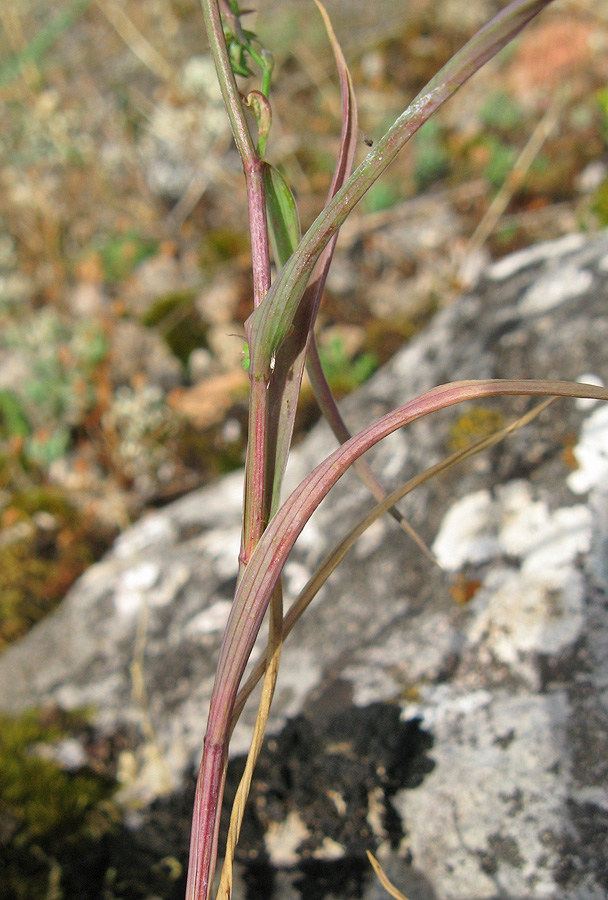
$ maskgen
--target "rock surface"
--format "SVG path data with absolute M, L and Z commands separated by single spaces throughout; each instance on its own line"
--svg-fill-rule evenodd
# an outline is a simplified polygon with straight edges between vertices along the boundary
M 382 897 L 383 891 L 370 872 L 364 849 L 375 850 L 392 880 L 413 900 L 563 900 L 598 900 L 608 892 L 608 487 L 608 406 L 561 400 L 494 450 L 468 461 L 412 493 L 402 507 L 444 568 L 433 566 L 387 518 L 368 531 L 313 604 L 286 645 L 270 729 L 240 853 L 239 897 Z M 0 709 L 11 710 L 52 701 L 66 708 L 92 706 L 100 734 L 129 731 L 135 737 L 122 762 L 123 798 L 145 804 L 133 820 L 143 842 L 164 823 L 163 856 L 185 854 L 192 784 L 218 649 L 235 582 L 242 483 L 239 473 L 148 516 L 122 535 L 109 555 L 81 578 L 58 611 L 0 658 Z M 608 379 L 608 233 L 593 237 L 572 236 L 513 255 L 493 265 L 473 291 L 436 316 L 430 327 L 343 406 L 354 430 L 408 398 L 448 380 L 493 377 Z M 392 436 L 375 453 L 372 464 L 391 488 L 445 456 L 458 433 L 522 413 L 532 404 L 525 398 L 450 409 Z M 349 474 L 315 515 L 285 569 L 286 594 L 293 598 L 340 533 L 370 506 L 366 490 Z M 291 487 L 335 446 L 327 430 L 320 426 L 293 455 L 288 480 Z M 234 734 L 233 755 L 244 752 L 254 712 L 249 710 Z M 182 818 L 166 827 L 171 796 Z M 230 795 L 242 760 L 235 759 L 227 788 Z

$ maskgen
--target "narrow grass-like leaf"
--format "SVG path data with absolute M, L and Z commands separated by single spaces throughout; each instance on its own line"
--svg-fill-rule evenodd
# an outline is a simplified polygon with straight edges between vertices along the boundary
M 408 898 L 392 884 L 384 872 L 379 862 L 375 858 L 370 851 L 367 851 L 367 855 L 374 870 L 385 890 L 396 900 L 408 900 Z
M 558 400 L 553 397 L 543 401 L 518 419 L 492 434 L 475 441 L 468 446 L 453 453 L 443 460 L 413 477 L 386 496 L 363 516 L 322 561 L 288 610 L 283 623 L 283 641 L 287 638 L 318 592 L 349 551 L 368 528 L 408 494 L 428 481 L 474 455 L 493 447 L 515 431 L 527 425 L 542 412 Z M 237 721 L 248 698 L 264 674 L 266 662 L 263 654 L 237 695 L 233 715 L 232 728 Z
M 319 408 L 339 442 L 343 443 L 349 440 L 352 436 L 343 419 L 324 372 L 313 333 L 310 342 L 307 355 L 307 370 Z M 386 497 L 386 492 L 376 477 L 368 461 L 361 457 L 354 465 L 355 470 L 362 481 L 376 500 L 381 501 Z M 418 547 L 433 563 L 437 564 L 436 559 L 416 531 L 409 523 L 396 506 L 391 506 L 388 511 L 402 529 L 414 542 Z
M 292 254 L 263 301 L 245 323 L 250 348 L 252 377 L 264 381 L 269 380 L 272 360 L 289 334 L 312 271 L 320 254 L 349 214 L 376 180 L 388 167 L 409 140 L 442 104 L 447 100 L 479 69 L 522 30 L 524 26 L 553 0 L 514 0 L 464 45 L 426 86 L 379 141 L 330 202 L 304 235 L 296 253 Z
M 271 516 L 275 513 L 279 502 L 281 486 L 292 438 L 298 399 L 306 356 L 337 239 L 337 232 L 321 254 L 303 298 L 294 318 L 291 331 L 272 362 L 273 368 L 267 395 L 270 446 L 275 446 L 274 458 L 268 461 L 272 469 L 267 475 L 272 486 Z M 352 170 L 358 135 L 358 121 L 356 100 L 350 74 L 344 57 L 324 7 L 316 0 L 317 5 L 321 13 L 332 48 L 340 81 L 342 102 L 342 124 L 339 155 L 329 191 L 328 200 L 338 191 Z M 289 254 L 278 259 L 278 263 L 285 265 L 291 253 L 289 249 Z
M 464 401 L 502 395 L 585 397 L 608 401 L 608 389 L 577 383 L 550 381 L 489 379 L 480 381 L 461 381 L 438 386 L 384 416 L 337 449 L 313 470 L 279 509 L 255 550 L 238 586 L 218 663 L 218 678 L 242 675 L 274 586 L 295 541 L 315 509 L 355 460 L 386 436 L 421 417 Z M 244 658 L 237 662 L 237 657 L 242 653 Z
M 271 597 L 293 545 L 316 508 L 355 460 L 389 434 L 422 417 L 465 401 L 504 395 L 581 397 L 608 401 L 608 389 L 577 383 L 550 381 L 492 380 L 455 382 L 436 387 L 384 416 L 337 449 L 311 472 L 292 493 L 275 515 L 255 548 L 238 584 L 219 655 L 214 686 L 211 699 L 203 756 L 196 789 L 187 900 L 207 899 L 217 848 L 217 835 L 229 734 L 237 692 Z
M 262 172 L 264 184 L 266 207 L 270 241 L 275 261 L 278 267 L 283 265 L 296 248 L 301 236 L 300 223 L 296 203 L 290 188 L 286 181 L 277 169 L 268 163 L 264 163 Z
M 332 199 L 351 172 L 358 136 L 358 122 L 356 100 L 349 71 L 326 10 L 319 0 L 315 0 L 323 18 L 333 50 L 341 80 L 343 121 L 341 152 L 330 190 L 328 200 Z M 313 330 L 311 328 L 306 360 L 308 373 L 319 408 L 339 441 L 342 443 L 352 437 L 342 418 L 323 370 Z M 316 311 L 319 305 L 335 247 L 337 235 L 335 235 L 321 254 L 317 267 L 321 277 L 312 276 L 312 286 L 315 292 L 313 303 Z M 385 493 L 366 460 L 359 460 L 356 465 L 358 475 L 376 499 L 381 500 Z M 433 559 L 432 555 L 424 543 L 397 509 L 393 508 L 390 512 L 406 533 L 419 547 L 423 553 Z M 307 302 L 306 291 L 302 302 Z
M 22 69 L 31 64 L 38 64 L 61 36 L 67 30 L 85 13 L 93 0 L 75 0 L 44 24 L 21 51 L 7 59 L 0 68 L 0 88 L 5 88 L 10 84 Z

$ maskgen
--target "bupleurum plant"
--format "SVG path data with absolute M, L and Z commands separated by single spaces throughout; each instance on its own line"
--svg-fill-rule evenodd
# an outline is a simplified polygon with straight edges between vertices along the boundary
M 418 541 L 394 505 L 401 497 L 437 472 L 493 444 L 530 419 L 555 398 L 576 396 L 608 400 L 608 391 L 595 386 L 554 381 L 492 380 L 455 382 L 441 385 L 407 402 L 352 437 L 340 417 L 321 364 L 313 330 L 339 227 L 403 148 L 447 99 L 547 6 L 552 0 L 514 0 L 485 26 L 434 76 L 353 172 L 358 131 L 356 102 L 347 65 L 323 6 L 316 0 L 331 43 L 341 83 L 343 117 L 340 150 L 326 205 L 303 237 L 292 192 L 280 173 L 267 162 L 266 151 L 272 120 L 270 94 L 273 66 L 271 55 L 244 25 L 237 0 L 202 0 L 208 37 L 235 142 L 241 157 L 246 181 L 253 270 L 253 310 L 246 323 L 246 362 L 250 381 L 249 423 L 239 573 L 233 604 L 220 651 L 195 796 L 186 900 L 208 900 L 211 894 L 218 850 L 218 834 L 230 735 L 254 686 L 263 678 L 262 695 L 246 768 L 233 805 L 218 898 L 232 896 L 232 864 L 254 766 L 260 749 L 278 670 L 282 643 L 312 598 L 361 533 L 379 516 L 388 512 Z M 519 421 L 482 436 L 387 496 L 360 457 L 388 434 L 423 416 L 466 400 L 480 401 L 498 395 L 544 395 L 543 402 Z M 315 509 L 348 468 L 354 465 L 378 503 L 328 556 L 284 616 L 280 574 L 294 544 Z M 281 505 L 280 491 L 292 437 L 296 408 L 305 362 L 319 404 L 340 442 L 338 449 L 316 467 Z M 270 613 L 268 649 L 243 686 L 241 682 L 267 609 Z M 235 77 L 248 77 L 259 71 L 259 87 L 241 96 Z M 271 256 L 278 274 L 271 279 Z

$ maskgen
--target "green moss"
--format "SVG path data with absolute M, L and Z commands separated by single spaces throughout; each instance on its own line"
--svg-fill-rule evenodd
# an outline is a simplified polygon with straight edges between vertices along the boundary
M 46 512 L 68 523 L 74 523 L 78 513 L 62 492 L 56 488 L 45 486 L 34 486 L 25 491 L 15 493 L 11 499 L 11 507 L 29 517 L 38 512 Z
M 113 830 L 117 821 L 116 809 L 112 801 L 115 783 L 84 768 L 74 773 L 65 772 L 52 757 L 52 749 L 62 738 L 71 737 L 86 727 L 86 717 L 82 712 L 67 714 L 56 710 L 44 713 L 31 709 L 16 718 L 0 714 L 0 868 L 2 872 L 0 883 L 0 900 L 34 900 L 51 897 L 59 899 L 65 897 L 62 887 L 62 870 L 66 859 L 81 854 Z
M 0 389 L 0 436 L 11 438 L 18 437 L 25 438 L 31 434 L 31 427 L 26 413 L 21 402 L 15 393 L 5 389 Z
M 249 253 L 249 240 L 245 233 L 227 228 L 212 230 L 206 235 L 199 248 L 199 263 L 202 269 L 212 268 L 219 263 L 229 261 L 234 259 L 243 253 Z
M 107 549 L 114 535 L 73 507 L 57 489 L 36 487 L 24 492 L 15 494 L 3 514 L 6 541 L 0 546 L 0 652 L 9 644 L 21 637 L 38 621 L 55 608 L 77 577 Z M 44 513 L 53 518 L 41 527 L 39 513 Z
M 504 416 L 498 411 L 479 405 L 475 405 L 457 419 L 451 428 L 449 440 L 449 449 L 453 452 L 467 447 L 474 441 L 490 435 L 504 426 Z
M 184 423 L 176 442 L 176 453 L 184 464 L 189 468 L 199 473 L 205 482 L 233 471 L 243 465 L 245 452 L 245 427 L 237 440 L 228 440 L 224 437 L 222 425 L 200 431 L 188 423 Z
M 596 92 L 596 100 L 601 116 L 601 126 L 603 137 L 607 145 L 608 143 L 608 87 L 604 87 Z
M 143 318 L 141 323 L 149 327 L 157 328 L 173 353 L 182 363 L 186 364 L 190 355 L 194 349 L 206 346 L 206 330 L 201 319 L 195 307 L 195 294 L 191 291 L 177 291 L 162 296 L 157 299 Z

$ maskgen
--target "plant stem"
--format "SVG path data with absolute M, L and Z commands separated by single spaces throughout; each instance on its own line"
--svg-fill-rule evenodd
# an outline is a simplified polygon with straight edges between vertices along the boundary
M 215 871 L 219 833 L 221 799 L 223 795 L 226 771 L 227 753 L 227 742 L 223 736 L 226 726 L 214 729 L 220 736 L 220 740 L 214 740 L 211 735 L 211 724 L 209 722 L 204 744 L 203 755 L 197 781 L 190 844 L 190 860 L 186 891 L 186 900 L 205 900 L 209 897 L 212 879 Z
M 217 0 L 201 0 L 210 44 L 224 101 L 228 114 L 234 139 L 241 158 L 246 182 L 249 222 L 251 241 L 254 309 L 258 308 L 270 288 L 270 256 L 262 168 L 263 164 L 256 151 L 246 119 L 229 56 Z M 267 380 L 262 383 L 254 378 L 250 367 L 249 437 L 247 446 L 243 528 L 240 561 L 242 571 L 268 520 L 269 510 L 266 483 Z

